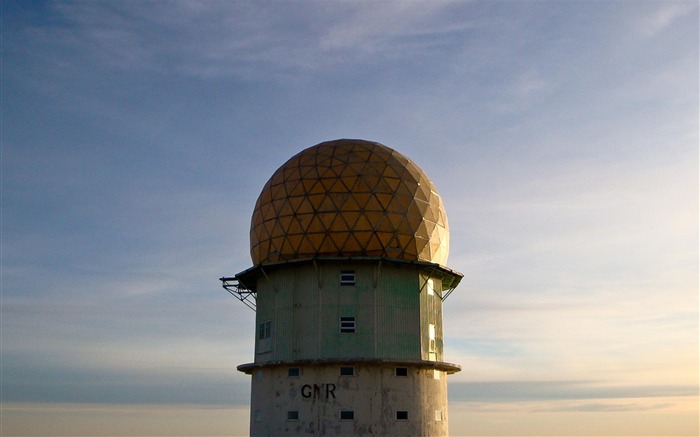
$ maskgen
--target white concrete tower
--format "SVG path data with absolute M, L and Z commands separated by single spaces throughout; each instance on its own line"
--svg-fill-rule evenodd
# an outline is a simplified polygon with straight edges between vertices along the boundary
M 250 434 L 256 436 L 309 435 L 448 436 L 447 375 L 460 371 L 460 366 L 443 361 L 442 303 L 463 277 L 445 266 L 449 248 L 449 227 L 441 199 L 425 172 L 397 151 L 375 142 L 342 139 L 322 143 L 299 152 L 278 169 L 265 185 L 254 208 L 250 233 L 252 267 L 232 277 L 221 278 L 225 288 L 256 311 L 255 355 L 253 362 L 237 366 L 240 371 L 252 375 Z

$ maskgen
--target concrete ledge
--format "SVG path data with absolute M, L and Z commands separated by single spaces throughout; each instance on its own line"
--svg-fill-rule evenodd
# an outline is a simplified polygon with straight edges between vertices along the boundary
M 422 360 L 363 359 L 356 359 L 348 358 L 346 359 L 323 359 L 303 360 L 281 361 L 272 361 L 257 363 L 248 363 L 237 366 L 238 371 L 248 374 L 252 374 L 255 370 L 270 367 L 283 367 L 324 366 L 338 365 L 342 364 L 349 365 L 353 364 L 364 365 L 391 366 L 399 366 L 429 368 L 436 369 L 451 374 L 461 371 L 461 366 L 452 363 Z

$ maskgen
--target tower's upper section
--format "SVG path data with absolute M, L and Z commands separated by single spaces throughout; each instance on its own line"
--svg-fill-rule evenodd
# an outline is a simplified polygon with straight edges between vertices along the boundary
M 251 254 L 254 265 L 289 260 L 319 257 L 350 256 L 380 257 L 410 261 L 425 261 L 445 265 L 449 249 L 449 228 L 444 207 L 435 187 L 424 172 L 412 161 L 396 151 L 379 143 L 361 140 L 342 139 L 322 143 L 304 150 L 292 157 L 274 173 L 265 185 L 256 203 L 252 218 L 250 234 Z

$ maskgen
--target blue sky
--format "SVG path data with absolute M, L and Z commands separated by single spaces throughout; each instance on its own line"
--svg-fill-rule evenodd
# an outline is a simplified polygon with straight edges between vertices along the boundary
M 698 435 L 698 3 L 693 1 L 255 2 L 11 2 L 2 3 L 2 375 L 3 435 L 241 435 L 247 431 L 248 378 L 234 368 L 253 359 L 254 313 L 221 290 L 217 278 L 249 268 L 248 227 L 256 197 L 275 169 L 303 148 L 338 137 L 379 141 L 413 159 L 432 178 L 445 202 L 452 232 L 448 266 L 466 275 L 445 306 L 446 356 L 464 369 L 449 379 L 452 435 Z

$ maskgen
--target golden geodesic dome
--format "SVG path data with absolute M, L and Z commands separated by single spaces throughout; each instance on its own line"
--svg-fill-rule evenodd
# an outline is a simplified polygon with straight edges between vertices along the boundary
M 449 248 L 449 228 L 443 204 L 432 182 L 416 164 L 398 152 L 379 143 L 361 140 L 340 139 L 321 143 L 306 149 L 291 158 L 275 172 L 265 185 L 256 203 L 252 218 L 250 234 L 251 254 L 254 265 L 282 261 L 317 257 L 350 256 L 380 257 L 410 261 L 425 261 L 446 265 Z

